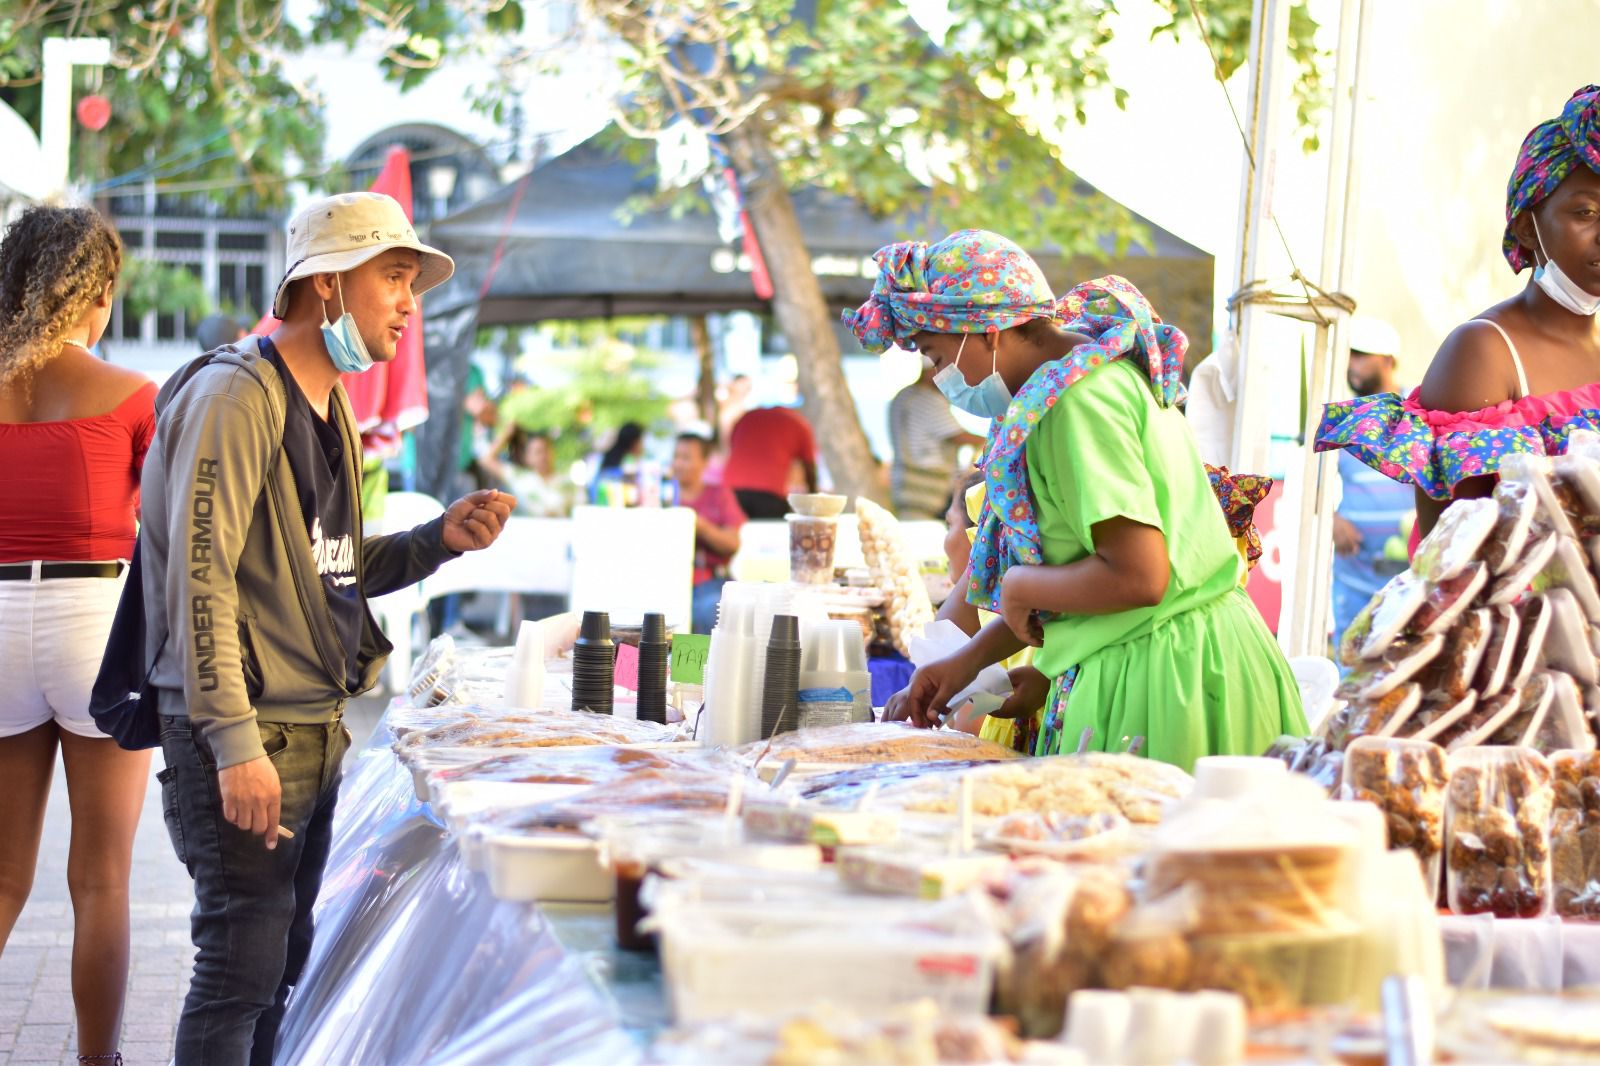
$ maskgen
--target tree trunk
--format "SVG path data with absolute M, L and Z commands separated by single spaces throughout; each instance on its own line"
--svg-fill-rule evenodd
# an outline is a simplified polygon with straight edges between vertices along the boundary
M 878 471 L 843 373 L 841 352 L 830 312 L 812 268 L 811 258 L 789 191 L 780 178 L 777 162 L 764 132 L 753 118 L 727 137 L 728 146 L 742 185 L 745 202 L 774 286 L 773 310 L 796 358 L 804 412 L 813 426 L 835 490 L 848 495 L 880 496 Z
M 718 437 L 719 414 L 716 390 L 715 355 L 706 315 L 694 315 L 689 317 L 689 324 L 692 341 L 698 355 L 699 365 L 697 400 L 700 416 L 711 428 L 713 438 Z

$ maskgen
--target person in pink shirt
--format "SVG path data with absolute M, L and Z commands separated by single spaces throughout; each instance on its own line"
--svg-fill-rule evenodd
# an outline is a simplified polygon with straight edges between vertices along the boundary
M 673 462 L 673 474 L 678 486 L 680 504 L 696 512 L 696 534 L 692 614 L 693 632 L 707 634 L 714 624 L 722 588 L 728 577 L 728 564 L 740 545 L 740 529 L 747 519 L 734 495 L 725 485 L 706 482 L 705 475 L 712 445 L 706 440 L 693 434 L 682 434 L 676 440 Z

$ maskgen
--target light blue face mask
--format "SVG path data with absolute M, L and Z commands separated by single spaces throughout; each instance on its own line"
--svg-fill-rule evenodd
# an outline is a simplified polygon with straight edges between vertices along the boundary
M 327 316 L 327 304 L 324 300 L 324 318 L 321 329 L 328 353 L 337 370 L 342 373 L 361 373 L 371 368 L 374 363 L 360 334 L 353 317 L 347 310 L 343 313 L 337 323 L 329 323 Z M 342 307 L 344 306 L 341 275 L 335 275 Z
M 963 333 L 955 361 L 935 375 L 933 382 L 951 403 L 959 409 L 978 417 L 993 419 L 1005 416 L 1013 396 L 997 370 L 997 347 L 994 351 L 995 370 L 976 386 L 968 384 L 959 370 L 959 361 L 968 334 Z

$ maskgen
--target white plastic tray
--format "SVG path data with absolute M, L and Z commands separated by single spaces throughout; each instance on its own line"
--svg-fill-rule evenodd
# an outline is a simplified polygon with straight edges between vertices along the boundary
M 499 835 L 486 837 L 485 846 L 491 891 L 496 898 L 512 901 L 607 902 L 614 897 L 615 879 L 609 868 L 601 864 L 596 841 L 573 835 L 546 835 L 542 836 Z

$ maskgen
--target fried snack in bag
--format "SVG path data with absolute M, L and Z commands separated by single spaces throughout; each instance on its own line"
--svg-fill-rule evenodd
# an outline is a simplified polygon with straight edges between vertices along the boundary
M 1600 535 L 1600 465 L 1591 460 L 1568 454 L 1554 459 L 1549 477 L 1554 494 L 1581 541 Z
M 1534 490 L 1540 505 L 1540 517 L 1556 534 L 1576 539 L 1577 531 L 1556 493 L 1550 478 L 1551 463 L 1548 458 L 1524 454 L 1506 456 L 1501 463 L 1500 471 L 1501 481 L 1526 484 Z
M 1441 719 L 1437 726 L 1417 735 L 1414 739 L 1425 739 L 1441 745 L 1449 751 L 1466 746 L 1467 739 L 1489 728 L 1496 728 L 1518 710 L 1522 700 L 1522 689 L 1505 689 L 1495 697 L 1480 698 L 1470 710 L 1446 722 Z
M 1600 754 L 1589 751 L 1557 751 L 1550 758 L 1554 782 L 1554 809 L 1551 834 L 1552 872 L 1555 912 L 1562 917 L 1600 919 Z
M 1532 582 L 1530 588 L 1533 593 L 1542 594 L 1556 588 L 1567 589 L 1573 594 L 1589 623 L 1600 623 L 1600 592 L 1590 571 L 1587 557 L 1575 541 L 1563 538 L 1558 544 L 1556 551 L 1544 570 Z
M 1498 509 L 1498 518 L 1494 529 L 1482 548 L 1481 556 L 1495 576 L 1501 575 L 1518 561 L 1526 547 L 1539 509 L 1537 494 L 1525 483 L 1501 481 L 1497 486 L 1493 497 Z
M 1508 716 L 1493 729 L 1487 727 L 1478 734 L 1470 736 L 1461 742 L 1463 746 L 1470 744 L 1475 745 L 1513 747 L 1522 745 L 1526 737 L 1541 725 L 1555 696 L 1555 687 L 1552 674 L 1546 670 L 1535 673 L 1523 691 L 1521 700 L 1515 712 Z
M 1469 691 L 1458 700 L 1442 699 L 1426 700 L 1403 725 L 1396 735 L 1403 738 L 1431 741 L 1471 713 L 1480 698 L 1476 691 Z
M 1331 749 L 1344 750 L 1353 740 L 1368 736 L 1389 737 L 1397 732 L 1422 702 L 1422 687 L 1414 682 L 1402 685 L 1383 696 L 1349 703 L 1330 717 L 1324 734 Z
M 1435 744 L 1410 740 L 1364 737 L 1353 742 L 1346 753 L 1341 799 L 1372 802 L 1385 812 L 1389 844 L 1391 850 L 1408 849 L 1415 853 L 1423 866 L 1427 884 L 1437 886 L 1444 840 L 1444 811 L 1449 772 L 1444 751 Z
M 1542 661 L 1552 618 L 1548 599 L 1539 597 L 1524 603 L 1521 613 L 1521 631 L 1517 654 L 1507 681 L 1508 687 L 1519 688 L 1524 686 Z
M 1581 689 L 1573 678 L 1558 671 L 1549 671 L 1546 675 L 1550 680 L 1552 698 L 1542 717 L 1530 724 L 1520 743 L 1547 755 L 1562 750 L 1593 750 L 1596 741 L 1584 718 Z
M 1445 638 L 1441 635 L 1396 640 L 1380 658 L 1360 663 L 1347 677 L 1335 694 L 1337 698 L 1353 702 L 1372 700 L 1385 696 L 1413 678 L 1435 660 L 1444 647 Z
M 1549 829 L 1555 796 L 1550 766 L 1543 756 L 1524 748 L 1490 748 L 1467 749 L 1450 756 L 1451 777 L 1446 800 L 1446 855 L 1449 906 L 1458 914 L 1490 913 L 1503 918 L 1541 916 L 1549 910 L 1552 895 Z
M 1570 675 L 1582 684 L 1593 684 L 1600 681 L 1600 674 L 1590 641 L 1591 629 L 1571 592 L 1563 587 L 1549 590 L 1546 596 L 1551 614 L 1551 621 L 1544 648 L 1544 659 L 1547 664 Z
M 1521 560 L 1494 582 L 1485 601 L 1490 606 L 1508 605 L 1515 602 L 1525 594 L 1555 556 L 1561 540 L 1559 535 L 1552 533 L 1533 543 Z
M 1446 636 L 1446 644 L 1438 657 L 1419 678 L 1426 702 L 1458 701 L 1469 693 L 1491 643 L 1493 634 L 1493 614 L 1491 609 L 1481 608 L 1464 614 Z
M 1342 664 L 1352 667 L 1365 660 L 1379 657 L 1405 632 L 1413 617 L 1424 605 L 1430 588 L 1414 573 L 1408 569 L 1391 579 L 1369 602 L 1342 636 L 1339 653 Z
M 1430 534 L 1419 546 L 1411 568 L 1424 580 L 1434 586 L 1455 577 L 1480 558 L 1480 550 L 1493 532 L 1499 519 L 1499 506 L 1493 499 L 1463 499 L 1452 503 L 1444 512 Z
M 1521 623 L 1519 611 L 1510 606 L 1490 607 L 1492 625 L 1491 636 L 1475 680 L 1475 686 L 1481 697 L 1492 697 L 1500 693 L 1510 673 L 1520 641 Z
M 1426 600 L 1411 621 L 1411 630 L 1426 636 L 1446 633 L 1460 616 L 1473 604 L 1488 582 L 1489 575 L 1487 563 L 1474 562 L 1451 578 L 1430 586 Z

